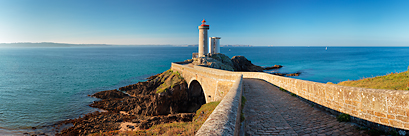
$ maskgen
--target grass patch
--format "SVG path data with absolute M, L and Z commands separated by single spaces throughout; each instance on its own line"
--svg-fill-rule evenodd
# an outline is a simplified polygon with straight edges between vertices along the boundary
M 350 115 L 342 113 L 337 117 L 337 121 L 342 122 L 349 122 L 350 120 Z
M 240 122 L 243 122 L 245 119 L 244 112 L 243 114 L 243 109 L 247 100 L 246 99 L 243 95 L 241 101 L 241 111 L 240 118 Z
M 279 90 L 286 92 L 286 90 L 280 87 L 279 86 Z
M 369 78 L 364 78 L 359 80 L 353 81 L 345 81 L 338 83 L 338 85 L 349 86 L 367 88 L 380 89 L 399 90 L 409 90 L 409 72 L 407 71 L 405 72 L 395 73 L 391 73 L 387 75 L 382 76 L 378 76 Z
M 247 101 L 245 97 L 243 96 L 242 95 L 241 104 L 241 108 L 243 109 L 245 105 L 245 104 Z
M 176 71 L 168 70 L 164 72 L 154 79 L 163 83 L 158 87 L 156 89 L 156 93 L 160 93 L 165 92 L 177 85 L 181 84 L 182 82 L 186 82 L 183 77 L 182 77 L 178 71 Z

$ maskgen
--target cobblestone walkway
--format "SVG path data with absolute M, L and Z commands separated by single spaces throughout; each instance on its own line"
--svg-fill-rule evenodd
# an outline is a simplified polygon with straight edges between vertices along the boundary
M 310 136 L 341 135 L 363 135 L 363 131 L 356 130 L 355 127 L 348 123 L 341 123 L 336 120 L 336 118 L 319 110 L 314 108 L 307 103 L 300 100 L 300 99 L 280 90 L 276 87 L 264 81 L 255 79 L 244 79 L 244 96 L 246 97 L 247 101 L 244 108 L 245 120 L 245 135 L 279 135 L 287 136 L 299 135 L 304 136 L 312 135 Z

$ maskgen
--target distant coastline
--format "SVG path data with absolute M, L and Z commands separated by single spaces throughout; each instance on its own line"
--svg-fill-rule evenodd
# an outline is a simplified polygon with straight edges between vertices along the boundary
M 0 48 L 28 48 L 32 47 L 36 48 L 38 47 L 42 48 L 53 47 L 122 47 L 173 47 L 198 47 L 198 45 L 196 44 L 191 44 L 176 45 L 166 44 L 162 45 L 158 44 L 148 44 L 144 45 L 134 44 L 123 45 L 117 44 L 81 44 L 65 43 L 45 42 L 18 42 L 16 43 L 0 43 Z M 234 44 L 236 45 L 219 45 L 222 47 L 246 47 L 244 48 L 251 47 L 303 47 L 320 48 L 324 48 L 324 50 L 326 46 L 274 46 L 272 45 L 262 46 L 244 45 L 238 44 Z M 401 48 L 403 48 L 399 46 L 353 46 L 354 49 L 355 48 L 377 48 L 381 47 L 390 48 L 394 47 Z M 352 46 L 328 46 L 328 50 L 334 48 L 344 47 L 351 48 Z M 404 47 L 407 48 L 409 47 Z
M 16 43 L 0 43 L 0 48 L 3 47 L 17 48 L 24 47 L 22 48 L 31 47 L 109 47 L 116 46 L 114 47 L 125 46 L 129 46 L 148 47 L 172 47 L 175 45 L 125 45 L 107 44 L 79 44 L 63 43 L 45 42 L 40 42 L 36 43 L 30 42 L 20 42 Z
M 44 42 L 36 43 L 26 42 L 22 42 L 20 43 L 0 43 L 0 47 L 97 47 L 106 46 L 110 46 L 112 45 L 102 44 L 74 44 L 62 43 Z
M 219 45 L 222 47 L 253 47 L 253 45 Z M 173 45 L 171 46 L 182 47 L 198 47 L 198 44 L 194 44 L 196 45 Z

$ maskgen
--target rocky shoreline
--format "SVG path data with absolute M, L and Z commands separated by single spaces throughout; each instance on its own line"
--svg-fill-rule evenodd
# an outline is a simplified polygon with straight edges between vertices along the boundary
M 59 124 L 73 124 L 72 127 L 62 130 L 58 135 L 66 136 L 71 135 L 83 135 L 101 132 L 105 132 L 122 129 L 130 130 L 147 129 L 156 124 L 178 121 L 176 122 L 185 122 L 192 121 L 194 114 L 187 109 L 196 106 L 188 103 L 192 103 L 187 99 L 187 84 L 179 74 L 170 70 L 168 70 L 160 74 L 149 77 L 147 81 L 119 88 L 119 89 L 103 91 L 91 95 L 91 97 L 95 97 L 101 99 L 92 103 L 89 106 L 105 110 L 108 112 L 95 112 L 87 114 L 84 116 L 76 119 L 63 121 Z M 125 122 L 132 125 L 125 125 L 126 129 L 122 127 Z
M 177 71 L 167 70 L 165 72 L 149 77 L 147 81 L 122 87 L 118 89 L 102 91 L 89 96 L 101 99 L 88 105 L 102 110 L 106 112 L 95 112 L 87 114 L 79 118 L 62 121 L 53 126 L 58 130 L 63 126 L 72 126 L 57 132 L 57 135 L 65 136 L 74 135 L 84 135 L 118 130 L 131 131 L 148 129 L 152 126 L 156 124 L 175 122 L 191 122 L 195 114 L 194 112 L 204 103 L 188 97 L 188 86 L 186 82 Z M 213 68 L 235 71 L 260 72 L 282 68 L 284 66 L 276 65 L 269 67 L 262 67 L 253 64 L 243 56 L 234 56 L 231 59 L 223 54 L 214 54 L 205 58 L 196 58 L 185 62 Z M 282 76 L 297 76 L 301 73 L 293 73 L 289 74 L 283 73 L 270 73 Z

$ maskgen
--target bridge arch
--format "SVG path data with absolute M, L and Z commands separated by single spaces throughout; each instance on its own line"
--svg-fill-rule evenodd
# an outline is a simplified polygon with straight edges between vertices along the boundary
M 187 109 L 191 112 L 193 112 L 195 111 L 201 107 L 201 105 L 206 104 L 205 91 L 204 92 L 202 85 L 198 82 L 200 81 L 195 80 L 191 80 L 189 84 L 188 85 L 188 95 L 189 109 Z

